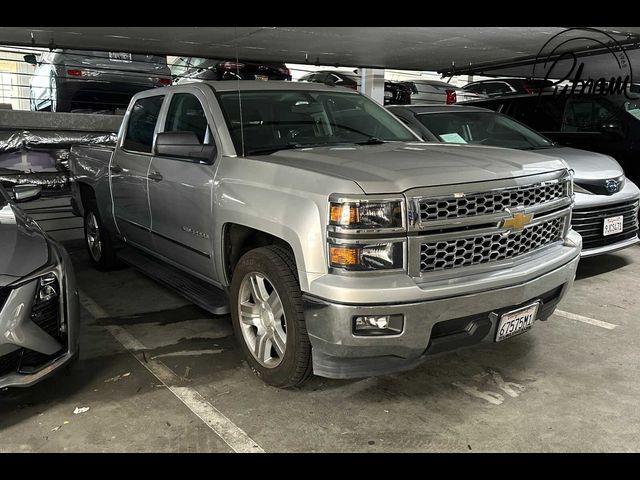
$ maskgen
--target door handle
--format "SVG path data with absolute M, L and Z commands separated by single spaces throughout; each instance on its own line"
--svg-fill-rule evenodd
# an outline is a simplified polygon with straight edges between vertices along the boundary
M 111 172 L 115 174 L 119 174 L 123 172 L 123 168 L 116 164 L 113 164 L 109 167 Z
M 158 182 L 162 181 L 163 180 L 163 176 L 159 173 L 154 171 L 148 175 L 148 179 Z

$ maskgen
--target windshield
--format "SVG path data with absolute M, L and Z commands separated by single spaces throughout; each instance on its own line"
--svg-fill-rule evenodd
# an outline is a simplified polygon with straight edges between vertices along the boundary
M 274 91 L 243 91 L 239 100 L 237 91 L 220 93 L 219 98 L 237 154 L 267 154 L 281 149 L 342 144 L 367 143 L 378 143 L 384 141 L 414 141 L 418 140 L 409 130 L 382 107 L 366 97 L 358 94 L 336 92 L 272 90 Z
M 490 112 L 448 112 L 418 115 L 419 121 L 442 142 L 468 144 L 477 144 L 525 150 L 529 149 L 548 148 L 553 146 L 552 142 L 529 128 L 505 116 Z

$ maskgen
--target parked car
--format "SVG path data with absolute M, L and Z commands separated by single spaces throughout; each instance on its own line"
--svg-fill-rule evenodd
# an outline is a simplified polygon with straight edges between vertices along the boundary
M 70 154 L 74 211 L 84 216 L 91 260 L 97 268 L 108 269 L 121 259 L 173 288 L 212 313 L 231 314 L 235 333 L 249 365 L 263 381 L 282 388 L 299 384 L 311 373 L 332 378 L 349 378 L 383 374 L 410 369 L 434 354 L 483 341 L 502 341 L 548 319 L 574 279 L 581 248 L 581 237 L 570 228 L 573 184 L 565 161 L 528 152 L 482 146 L 425 143 L 387 110 L 362 94 L 317 83 L 247 81 L 243 82 L 196 82 L 136 94 L 126 114 L 115 149 L 75 145 Z
M 10 195 L 0 184 L 0 388 L 31 386 L 71 363 L 78 356 L 78 324 L 79 306 L 74 271 L 68 255 L 62 246 L 45 234 L 16 204 L 38 197 L 41 187 L 32 185 L 18 185 L 13 187 Z
M 625 178 L 624 171 L 612 157 L 593 152 L 560 146 L 526 126 L 508 117 L 483 108 L 456 105 L 449 107 L 444 106 L 434 107 L 390 107 L 391 111 L 426 141 L 487 145 L 525 150 L 564 159 L 574 172 L 575 205 L 572 218 L 572 226 L 583 238 L 582 257 L 615 251 L 638 243 L 638 205 L 640 197 L 640 189 L 630 180 Z
M 533 94 L 552 87 L 554 82 L 550 80 L 515 78 L 496 78 L 496 79 L 476 81 L 466 85 L 461 89 L 465 92 L 491 97 L 513 94 Z
M 353 90 L 359 90 L 360 84 L 360 77 L 356 74 L 345 73 L 341 71 L 321 70 L 305 75 L 298 80 L 304 82 L 321 83 L 331 86 L 339 86 L 349 88 Z M 401 82 L 384 81 L 384 105 L 407 105 L 411 103 L 411 97 L 412 93 L 410 87 Z
M 578 96 L 554 95 L 550 93 L 544 93 L 539 96 L 518 96 L 475 101 L 471 104 L 503 113 L 525 124 L 559 144 L 610 155 L 621 164 L 627 176 L 636 183 L 640 182 L 640 164 L 637 160 L 640 155 L 640 100 L 630 100 L 623 95 L 591 96 Z M 640 96 L 633 92 L 631 96 Z
M 171 73 L 167 64 L 166 57 L 118 52 L 87 51 L 59 49 L 41 54 L 39 61 L 36 55 L 25 55 L 25 61 L 37 66 L 30 82 L 30 107 L 31 111 L 44 110 L 59 112 L 68 112 L 74 109 L 109 110 L 126 107 L 134 94 L 147 89 L 171 84 Z
M 466 92 L 461 89 L 443 81 L 419 79 L 408 81 L 399 81 L 408 86 L 412 92 L 411 97 L 411 105 L 436 104 L 454 104 L 458 101 L 485 98 L 486 96 Z
M 284 63 L 260 63 L 230 60 L 221 60 L 192 57 L 180 57 L 171 67 L 174 85 L 187 81 L 224 80 L 276 80 L 291 81 L 291 73 Z

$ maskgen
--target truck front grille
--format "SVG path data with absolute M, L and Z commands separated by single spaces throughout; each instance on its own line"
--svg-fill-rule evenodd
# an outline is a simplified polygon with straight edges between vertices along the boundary
M 460 197 L 451 196 L 449 197 L 422 199 L 419 203 L 421 224 L 431 221 L 461 218 L 472 216 L 504 212 L 506 208 L 525 207 L 543 204 L 566 196 L 567 183 L 542 183 L 483 193 L 470 194 Z
M 583 237 L 583 249 L 588 249 L 602 247 L 635 237 L 638 232 L 638 201 L 622 203 L 600 207 L 595 207 L 575 208 L 573 211 L 572 222 L 572 227 Z M 603 236 L 604 222 L 604 218 L 623 216 L 623 231 L 617 234 L 608 236 Z
M 561 240 L 564 228 L 564 218 L 558 217 L 546 222 L 530 226 L 521 231 L 504 234 L 497 233 L 435 242 L 423 243 L 421 249 L 420 268 L 421 272 L 429 272 L 467 266 L 508 259 L 525 254 L 549 244 Z
M 412 277 L 439 280 L 462 275 L 461 270 L 468 274 L 486 272 L 524 261 L 527 255 L 562 243 L 570 228 L 571 207 L 573 203 L 570 173 L 565 170 L 532 176 L 527 179 L 505 179 L 472 184 L 455 185 L 411 190 L 407 192 L 407 223 L 409 232 L 407 265 L 408 272 Z

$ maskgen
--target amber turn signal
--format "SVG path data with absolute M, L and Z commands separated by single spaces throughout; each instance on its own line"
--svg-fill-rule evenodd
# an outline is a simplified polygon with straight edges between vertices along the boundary
M 331 203 L 330 219 L 332 224 L 339 225 L 347 225 L 354 224 L 358 223 L 358 211 L 357 207 L 346 204 L 339 204 Z
M 345 267 L 358 265 L 359 261 L 358 248 L 354 247 L 350 247 L 342 246 L 330 245 L 330 257 L 332 266 Z

